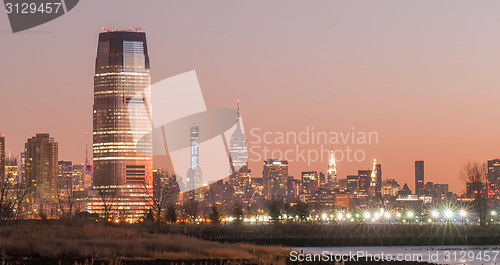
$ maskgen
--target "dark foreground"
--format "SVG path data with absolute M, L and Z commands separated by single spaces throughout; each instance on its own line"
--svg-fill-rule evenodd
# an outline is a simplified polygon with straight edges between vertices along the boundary
M 274 260 L 252 261 L 248 260 L 220 259 L 209 259 L 187 260 L 114 260 L 110 261 L 106 260 L 71 260 L 30 258 L 28 259 L 4 259 L 2 264 L 9 265 L 263 265 L 281 265 L 279 264 L 288 265 L 294 265 L 305 264 L 309 265 L 322 264 L 340 264 L 333 262 L 292 262 L 285 258 L 276 259 Z M 413 265 L 431 265 L 431 263 L 423 262 L 402 262 L 390 261 L 376 262 L 359 261 L 357 262 L 345 262 L 344 265 L 400 265 L 404 264 Z

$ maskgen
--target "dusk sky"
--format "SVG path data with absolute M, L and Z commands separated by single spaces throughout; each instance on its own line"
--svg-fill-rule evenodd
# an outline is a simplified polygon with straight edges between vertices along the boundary
M 85 155 L 85 137 L 88 130 L 89 150 L 91 154 L 93 81 L 98 35 L 102 27 L 124 29 L 138 27 L 147 33 L 147 37 L 153 83 L 190 70 L 196 71 L 208 107 L 234 107 L 239 98 L 248 141 L 256 141 L 248 132 L 253 128 L 259 128 L 261 132 L 303 132 L 308 127 L 317 131 L 349 133 L 354 126 L 356 132 L 378 132 L 379 142 L 363 145 L 342 143 L 332 146 L 337 150 L 363 150 L 367 156 L 363 162 L 338 161 L 337 165 L 339 178 L 370 167 L 374 157 L 382 164 L 383 179 L 394 178 L 402 185 L 406 182 L 414 192 L 414 160 L 425 160 L 425 181 L 450 184 L 450 190 L 461 194 L 466 188 L 459 176 L 460 168 L 468 161 L 483 161 L 500 156 L 500 125 L 498 121 L 500 90 L 500 1 L 256 1 L 175 1 L 85 0 L 61 18 L 24 32 L 12 34 L 6 13 L 0 12 L 1 63 L 0 132 L 6 136 L 7 151 L 16 157 L 23 150 L 26 139 L 40 132 L 49 132 L 59 144 L 59 159 L 82 163 Z M 290 162 L 290 174 L 298 178 L 301 171 L 316 170 L 327 171 L 326 156 L 324 160 L 308 165 L 307 161 Z M 253 176 L 261 177 L 262 161 L 249 163 Z M 286 150 L 297 146 L 261 143 L 261 148 Z M 300 145 L 299 149 L 320 150 L 319 144 Z

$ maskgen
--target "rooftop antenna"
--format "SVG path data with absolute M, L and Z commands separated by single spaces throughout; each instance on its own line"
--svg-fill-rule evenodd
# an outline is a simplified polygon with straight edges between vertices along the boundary
M 89 165 L 88 162 L 88 137 L 87 137 L 88 135 L 88 131 L 86 131 L 86 135 L 85 140 L 86 145 L 85 150 L 86 148 L 85 153 L 86 153 L 85 156 L 85 166 Z

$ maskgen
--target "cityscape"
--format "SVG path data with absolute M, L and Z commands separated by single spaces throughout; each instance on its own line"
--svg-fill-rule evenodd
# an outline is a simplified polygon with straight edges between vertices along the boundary
M 111 222 L 142 222 L 154 212 L 163 220 L 170 216 L 169 222 L 195 223 L 244 222 L 248 223 L 277 222 L 381 222 L 418 223 L 447 222 L 475 224 L 496 223 L 499 204 L 500 159 L 464 164 L 462 180 L 466 193 L 456 194 L 450 191 L 447 183 L 435 183 L 426 179 L 424 161 L 414 161 L 415 190 L 411 191 L 407 183 L 398 183 L 397 179 L 383 177 L 382 164 L 375 159 L 371 165 L 366 162 L 366 168 L 345 176 L 338 176 L 336 168 L 343 165 L 336 163 L 333 146 L 323 169 L 302 172 L 300 177 L 289 176 L 289 161 L 270 158 L 264 159 L 262 177 L 252 177 L 252 171 L 248 164 L 247 140 L 241 125 L 239 100 L 236 107 L 236 125 L 230 139 L 228 159 L 231 163 L 226 176 L 220 176 L 218 181 L 205 182 L 199 160 L 199 126 L 193 123 L 184 134 L 189 134 L 190 166 L 186 169 L 185 178 L 166 169 L 153 169 L 153 137 L 148 135 L 140 148 L 133 139 L 134 132 L 151 130 L 147 117 L 153 111 L 146 106 L 151 94 L 144 89 L 151 85 L 150 67 L 145 33 L 134 28 L 130 30 L 106 30 L 99 34 L 94 80 L 93 136 L 92 143 L 93 158 L 91 162 L 87 153 L 83 164 L 58 159 L 59 144 L 47 133 L 38 133 L 26 141 L 24 152 L 14 157 L 6 156 L 5 147 L 8 137 L 0 136 L 0 149 L 2 185 L 2 219 L 36 219 L 61 218 L 69 214 L 94 214 Z M 145 105 L 148 113 L 133 112 L 129 105 Z M 134 96 L 139 92 L 145 97 L 138 100 Z
M 498 61 L 500 2 L 434 1 L 373 1 L 369 2 L 345 1 L 156 1 L 145 3 L 134 0 L 29 2 L 4 0 L 5 13 L 0 11 L 2 46 L 2 82 L 0 126 L 0 265 L 144 265 L 148 264 L 211 265 L 290 265 L 294 264 L 371 265 L 496 265 L 500 259 L 500 144 L 497 134 Z

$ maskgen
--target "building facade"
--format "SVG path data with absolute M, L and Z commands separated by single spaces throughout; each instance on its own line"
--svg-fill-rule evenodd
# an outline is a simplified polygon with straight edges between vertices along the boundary
M 415 162 L 415 194 L 421 196 L 419 195 L 424 195 L 425 191 L 424 186 L 424 161 L 418 160 L 416 161 Z
M 58 183 L 58 143 L 47 134 L 36 134 L 36 136 L 28 139 L 27 143 L 25 145 L 25 181 L 31 182 L 33 192 L 30 200 L 34 203 L 44 204 L 51 203 L 55 203 L 57 199 Z
M 145 33 L 134 31 L 108 31 L 99 34 L 94 81 L 93 134 L 93 188 L 99 194 L 93 199 L 92 212 L 101 213 L 104 209 L 104 196 L 112 197 L 111 201 L 112 215 L 136 217 L 142 216 L 149 207 L 150 203 L 148 199 L 152 193 L 152 136 L 148 133 L 138 142 L 134 139 L 134 135 L 140 135 L 151 130 L 151 122 L 150 90 L 146 89 L 151 85 L 150 67 Z M 132 111 L 135 109 L 145 109 L 146 111 Z

